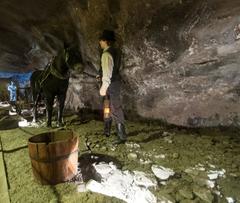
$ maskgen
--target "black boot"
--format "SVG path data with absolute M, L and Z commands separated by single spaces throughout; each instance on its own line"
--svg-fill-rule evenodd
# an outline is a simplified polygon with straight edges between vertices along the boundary
M 106 137 L 110 137 L 111 131 L 112 119 L 105 119 L 104 122 L 104 134 Z
M 47 111 L 47 116 L 46 114 L 47 120 L 47 122 L 46 127 L 51 128 L 52 126 L 52 112 L 51 111 Z
M 116 145 L 120 144 L 124 144 L 126 142 L 127 138 L 125 130 L 125 128 L 124 124 L 121 123 L 117 123 L 116 127 L 117 133 L 118 138 L 112 143 L 114 144 L 118 144 Z

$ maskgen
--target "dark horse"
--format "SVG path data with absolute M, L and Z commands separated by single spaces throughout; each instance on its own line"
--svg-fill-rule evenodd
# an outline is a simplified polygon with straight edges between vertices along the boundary
M 65 100 L 69 82 L 69 66 L 66 60 L 66 50 L 63 49 L 55 58 L 54 56 L 52 63 L 44 70 L 38 70 L 33 73 L 30 79 L 30 81 L 32 92 L 34 104 L 33 111 L 33 122 L 37 122 L 37 108 L 41 95 L 44 97 L 46 106 L 47 114 L 47 127 L 51 127 L 52 122 L 52 118 L 53 106 L 55 97 L 57 97 L 58 103 L 58 109 L 57 126 L 63 126 L 63 112 Z

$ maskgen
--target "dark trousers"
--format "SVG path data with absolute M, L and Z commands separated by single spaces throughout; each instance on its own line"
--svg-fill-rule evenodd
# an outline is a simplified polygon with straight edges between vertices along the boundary
M 110 102 L 110 115 L 113 121 L 117 124 L 119 123 L 124 124 L 124 115 L 121 104 L 120 97 L 120 81 L 113 81 L 115 82 L 111 82 L 110 86 L 108 87 L 107 94 L 109 96 Z

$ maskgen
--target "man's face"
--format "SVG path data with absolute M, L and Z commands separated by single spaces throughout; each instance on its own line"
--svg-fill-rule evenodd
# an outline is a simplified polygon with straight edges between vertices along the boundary
M 104 49 L 108 46 L 107 41 L 103 40 L 99 40 L 99 44 L 102 50 L 103 49 Z

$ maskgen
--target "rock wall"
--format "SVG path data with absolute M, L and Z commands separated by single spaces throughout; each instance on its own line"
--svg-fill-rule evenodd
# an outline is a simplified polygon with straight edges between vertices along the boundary
M 119 35 L 119 39 L 124 55 L 123 67 L 121 72 L 123 80 L 123 103 L 126 114 L 134 113 L 145 118 L 160 119 L 172 124 L 195 127 L 200 126 L 239 125 L 240 119 L 240 81 L 239 54 L 240 48 L 235 27 L 240 23 L 240 2 L 236 1 L 166 1 L 162 2 L 153 0 L 143 1 L 111 1 L 104 0 L 98 1 L 80 1 L 76 5 L 85 2 L 85 6 L 77 6 L 78 10 L 75 15 L 79 18 L 79 26 L 83 35 L 87 58 L 96 67 L 99 59 L 97 51 L 97 34 L 104 28 L 114 29 Z M 77 93 L 84 102 L 86 92 L 82 91 Z M 97 97 L 89 103 L 93 108 L 97 106 Z M 88 83 L 87 78 L 82 84 Z M 72 102 L 75 108 L 77 103 Z M 92 93 L 97 94 L 96 90 Z
M 184 126 L 196 127 L 201 126 L 240 126 L 240 120 L 240 61 L 239 57 L 240 49 L 239 43 L 240 5 L 239 0 L 169 0 L 165 1 L 155 0 L 82 0 L 60 1 L 52 0 L 37 2 L 38 8 L 47 8 L 39 20 L 34 14 L 32 9 L 28 10 L 20 7 L 25 13 L 25 22 L 31 25 L 29 29 L 15 19 L 14 23 L 21 26 L 13 31 L 20 30 L 28 46 L 24 47 L 27 51 L 28 61 L 26 68 L 31 69 L 44 66 L 48 60 L 48 56 L 41 47 L 39 41 L 42 32 L 49 33 L 60 39 L 71 41 L 78 45 L 81 53 L 80 66 L 72 71 L 66 106 L 72 109 L 88 108 L 99 109 L 101 100 L 98 94 L 98 88 L 94 79 L 83 74 L 82 70 L 94 75 L 99 66 L 99 59 L 98 36 L 103 29 L 114 29 L 118 35 L 118 45 L 123 49 L 123 63 L 121 71 L 123 82 L 122 100 L 126 116 L 137 115 L 146 118 L 159 119 L 168 123 Z M 23 0 L 26 4 L 30 5 L 29 0 Z M 36 14 L 40 10 L 35 8 Z M 16 1 L 10 0 L 12 4 Z M 35 7 L 31 2 L 31 7 Z

